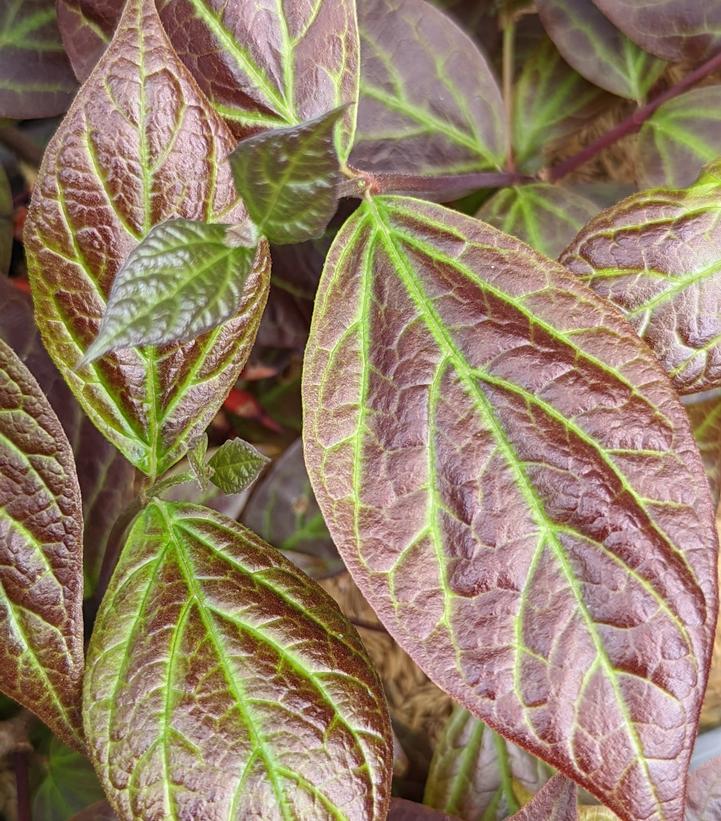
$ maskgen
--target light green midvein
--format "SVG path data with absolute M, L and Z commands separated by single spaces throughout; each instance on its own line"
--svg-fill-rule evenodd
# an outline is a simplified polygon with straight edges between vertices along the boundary
M 671 300 L 680 293 L 699 282 L 712 278 L 721 273 L 721 261 L 717 261 L 703 269 L 684 277 L 673 277 L 669 275 L 670 286 L 633 309 L 626 312 L 627 316 L 634 317 L 646 311 L 650 311 Z M 644 273 L 643 269 L 634 271 L 627 271 L 628 276 L 636 275 L 642 277 Z
M 447 799 L 444 803 L 443 809 L 450 813 L 459 815 L 464 809 L 461 802 L 469 782 L 473 782 L 473 776 L 477 773 L 478 763 L 478 756 L 482 746 L 486 728 L 486 724 L 472 716 L 464 710 L 459 711 L 453 725 L 458 724 L 462 725 L 469 721 L 473 723 L 470 739 L 466 742 L 460 757 L 460 764 L 451 781 L 451 788 Z
M 294 95 L 295 95 L 293 71 L 294 51 L 294 45 L 291 41 L 287 22 L 283 7 L 285 0 L 275 0 L 276 6 L 276 12 L 281 39 L 281 56 L 285 97 L 288 110 L 295 115 Z

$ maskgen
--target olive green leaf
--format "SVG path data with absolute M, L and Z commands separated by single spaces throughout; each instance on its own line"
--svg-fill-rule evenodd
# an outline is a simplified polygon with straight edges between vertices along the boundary
M 208 463 L 213 471 L 211 478 L 212 483 L 226 493 L 238 493 L 251 485 L 270 460 L 249 443 L 239 438 L 235 438 L 224 443 L 213 453 Z

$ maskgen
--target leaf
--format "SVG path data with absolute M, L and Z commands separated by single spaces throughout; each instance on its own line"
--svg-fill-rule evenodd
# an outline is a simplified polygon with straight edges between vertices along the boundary
M 687 59 L 697 62 L 710 55 L 721 45 L 721 6 L 713 2 L 698 3 L 693 0 L 656 0 L 650 3 L 640 3 L 636 0 L 593 0 L 596 6 L 625 34 L 645 50 L 666 60 L 675 61 Z
M 717 821 L 721 816 L 721 757 L 709 760 L 690 774 L 688 788 L 686 821 Z
M 664 63 L 646 53 L 614 26 L 598 9 L 592 0 L 537 0 L 537 7 L 543 25 L 564 59 L 584 77 L 596 85 L 612 93 L 641 103 L 665 69 Z
M 436 744 L 425 788 L 424 803 L 462 818 L 485 819 L 505 819 L 520 807 L 513 788 L 513 781 L 519 781 L 529 793 L 536 793 L 550 776 L 540 761 L 504 739 L 461 707 L 456 706 Z
M 236 186 L 253 220 L 260 232 L 277 244 L 292 244 L 321 236 L 336 210 L 338 197 L 339 162 L 334 145 L 335 126 L 343 114 L 343 109 L 336 109 L 312 121 L 296 126 L 263 133 L 240 142 L 229 158 Z
M 337 236 L 320 282 L 303 375 L 305 456 L 309 475 L 329 531 L 358 587 L 398 643 L 436 684 L 496 731 L 563 771 L 623 816 L 680 821 L 684 781 L 709 663 L 717 601 L 715 570 L 717 546 L 708 489 L 682 407 L 649 350 L 617 312 L 553 262 L 487 225 L 442 207 L 407 198 L 385 197 L 365 202 Z
M 329 596 L 254 534 L 227 518 L 200 506 L 155 502 L 135 521 L 101 609 L 89 647 L 84 692 L 84 718 L 90 752 L 107 794 L 121 818 L 342 818 L 385 819 L 388 806 L 392 752 L 390 725 L 380 683 L 356 633 Z
M 77 89 L 77 85 L 63 48 L 58 30 L 54 0 L 5 0 L 0 6 L 0 99 L 0 117 L 15 119 L 28 119 L 54 116 L 65 111 Z
M 229 167 L 220 161 L 235 147 L 232 135 L 211 109 L 174 53 L 160 25 L 151 0 L 130 0 L 114 39 L 50 143 L 43 162 L 26 225 L 25 241 L 36 316 L 46 347 L 83 408 L 100 430 L 131 462 L 152 477 L 179 460 L 211 420 L 240 371 L 252 345 L 267 294 L 269 261 L 265 252 L 248 277 L 237 317 L 187 344 L 123 351 L 76 372 L 75 368 L 97 333 L 113 281 L 122 264 L 153 226 L 171 218 L 247 225 L 247 216 L 233 186 Z
M 83 368 L 108 352 L 140 345 L 160 345 L 178 341 L 189 341 L 234 316 L 242 303 L 246 282 L 251 269 L 262 265 L 268 249 L 258 247 L 254 231 L 245 226 L 237 229 L 230 225 L 212 224 L 181 219 L 171 219 L 154 227 L 132 251 L 114 278 L 98 334 L 86 351 L 78 368 Z
M 108 45 L 122 13 L 123 4 L 117 0 L 57 0 L 58 25 L 67 56 L 79 81 L 84 82 Z
M 519 811 L 511 817 L 516 821 L 577 821 L 578 817 L 576 785 L 562 774 L 557 774 L 547 782 L 537 794 Z
M 391 799 L 390 810 L 388 817 L 388 821 L 460 821 L 459 819 L 412 801 L 396 797 Z
M 715 173 L 712 169 L 688 190 L 655 190 L 639 193 L 602 212 L 583 229 L 560 257 L 562 263 L 598 293 L 618 306 L 654 351 L 680 393 L 690 393 L 721 385 L 721 257 L 719 250 L 721 240 L 720 167 Z
M 83 659 L 82 586 L 82 519 L 80 494 L 70 445 L 55 415 L 31 374 L 5 342 L 0 341 L 0 687 L 4 693 L 36 714 L 66 743 L 82 748 L 80 706 Z
M 361 94 L 358 112 L 358 132 L 350 163 L 367 171 L 409 172 L 417 175 L 439 175 L 499 168 L 505 163 L 508 138 L 506 133 L 504 108 L 499 88 L 483 55 L 470 39 L 452 20 L 423 0 L 364 0 L 359 6 L 359 22 L 361 33 Z
M 688 414 L 696 443 L 699 449 L 706 473 L 715 507 L 717 507 L 721 498 L 721 397 L 717 394 L 709 397 L 705 395 L 698 396 L 692 395 L 684 397 L 686 410 Z
M 94 803 L 72 817 L 71 821 L 117 821 L 117 817 L 108 803 L 105 800 Z
M 11 188 L 4 168 L 0 165 L 0 277 L 4 278 L 10 268 L 13 240 L 13 201 Z
M 249 487 L 256 479 L 262 470 L 271 460 L 250 444 L 239 438 L 234 438 L 223 443 L 215 452 L 210 459 L 208 464 L 214 470 L 211 479 L 212 483 L 226 493 L 237 493 Z
M 517 237 L 545 255 L 555 259 L 583 226 L 599 211 L 598 207 L 588 199 L 559 186 L 540 183 L 531 185 L 512 187 L 500 190 L 489 199 L 478 212 L 478 217 L 491 225 Z
M 50 742 L 42 779 L 35 790 L 33 798 L 33 817 L 45 821 L 64 821 L 90 804 L 103 799 L 103 792 L 93 769 L 86 757 L 60 743 L 53 737 Z
M 643 125 L 639 133 L 637 148 L 639 181 L 642 187 L 664 186 L 673 187 L 684 187 L 693 183 L 699 175 L 703 165 L 718 158 L 721 153 L 721 85 L 712 85 L 692 90 L 676 97 L 659 107 L 653 115 Z
M 515 160 L 519 168 L 530 173 L 539 170 L 544 160 L 544 151 L 556 141 L 577 131 L 599 112 L 608 101 L 608 96 L 587 82 L 564 62 L 551 41 L 545 37 L 525 60 L 515 86 L 513 98 L 512 140 Z

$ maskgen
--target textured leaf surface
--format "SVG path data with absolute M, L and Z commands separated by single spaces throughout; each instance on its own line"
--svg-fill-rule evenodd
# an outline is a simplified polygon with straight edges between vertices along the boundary
M 638 101 L 644 100 L 648 92 L 664 70 L 664 64 L 641 49 L 610 22 L 598 9 L 592 0 L 537 0 L 537 7 L 543 25 L 565 60 L 590 82 L 614 94 Z
M 452 20 L 423 0 L 364 0 L 359 6 L 359 21 L 361 32 L 361 94 L 358 112 L 358 132 L 351 162 L 363 170 L 405 172 L 416 174 L 444 174 L 498 168 L 503 164 L 507 150 L 504 107 L 498 85 L 483 55 L 470 39 Z
M 678 96 L 659 107 L 652 117 L 643 124 L 638 137 L 638 176 L 641 187 L 664 186 L 679 187 L 691 185 L 697 177 L 703 165 L 716 159 L 721 155 L 721 85 L 714 85 L 695 89 Z
M 229 157 L 237 189 L 259 231 L 276 244 L 292 244 L 321 236 L 336 210 L 339 161 L 334 145 L 335 126 L 343 113 L 343 109 L 337 109 L 314 120 L 301 125 L 259 134 L 242 141 Z
M 90 418 L 127 458 L 150 476 L 159 473 L 178 460 L 207 425 L 237 377 L 252 344 L 266 297 L 268 284 L 267 257 L 248 275 L 238 316 L 187 344 L 122 351 L 79 371 L 74 370 L 97 332 L 113 280 L 127 257 L 153 226 L 171 218 L 243 224 L 247 216 L 233 186 L 228 165 L 218 162 L 232 150 L 235 140 L 209 106 L 169 45 L 150 0 L 131 0 L 115 37 L 49 145 L 35 190 L 25 236 L 37 320 L 48 350 Z
M 76 76 L 81 82 L 86 79 L 109 43 L 122 11 L 123 3 L 116 0 L 57 0 L 58 25 L 66 52 Z
M 599 210 L 593 202 L 560 186 L 539 183 L 502 189 L 495 194 L 482 206 L 477 215 L 482 220 L 520 239 L 548 257 L 556 258 L 581 229 Z
M 701 397 L 692 396 L 685 397 L 685 404 L 695 439 L 699 449 L 711 490 L 712 497 L 717 507 L 721 497 L 721 396 Z
M 217 487 L 227 493 L 238 493 L 251 485 L 263 468 L 270 460 L 253 446 L 238 437 L 227 441 L 220 446 L 210 458 L 209 465 L 213 470 L 212 481 Z
M 445 813 L 412 801 L 400 798 L 394 798 L 391 800 L 390 811 L 388 817 L 388 821 L 460 821 L 460 819 L 451 816 Z
M 548 781 L 544 787 L 520 810 L 511 817 L 516 821 L 574 821 L 578 820 L 577 799 L 577 789 L 574 783 L 559 773 Z
M 12 193 L 5 169 L 0 166 L 0 276 L 5 277 L 9 269 L 11 259 L 13 239 L 13 206 Z
M 204 507 L 153 502 L 135 522 L 101 609 L 89 649 L 84 692 L 84 719 L 91 754 L 112 803 L 123 819 L 191 818 L 220 819 L 243 818 L 384 819 L 388 806 L 392 746 L 389 723 L 380 684 L 353 628 L 323 591 L 250 531 Z
M 81 746 L 80 696 L 83 665 L 82 582 L 82 518 L 80 494 L 71 450 L 61 426 L 33 377 L 7 344 L 0 341 L 0 686 L 6 694 L 35 713 L 61 738 L 74 746 Z
M 553 262 L 484 224 L 441 207 L 406 198 L 380 198 L 363 205 L 337 236 L 320 283 L 304 372 L 304 441 L 308 471 L 329 529 L 358 586 L 399 643 L 437 684 L 496 730 L 567 773 L 625 818 L 681 819 L 683 786 L 709 661 L 716 610 L 716 540 L 708 488 L 684 412 L 655 358 L 618 313 Z
M 33 797 L 33 817 L 43 821 L 66 821 L 73 815 L 91 804 L 103 799 L 104 794 L 93 768 L 86 757 L 60 743 L 54 737 L 50 742 L 49 749 L 44 761 L 44 771 Z
M 721 385 L 721 173 L 721 167 L 715 173 L 710 170 L 689 190 L 654 190 L 637 194 L 602 212 L 583 229 L 561 256 L 562 263 L 602 296 L 620 307 L 639 333 L 653 349 L 679 391 L 685 394 Z
M 0 117 L 19 119 L 49 117 L 65 112 L 77 88 L 70 64 L 65 54 L 58 30 L 54 0 L 5 0 L 0 6 Z
M 718 821 L 721 817 L 721 756 L 707 762 L 690 774 L 688 788 L 686 821 Z

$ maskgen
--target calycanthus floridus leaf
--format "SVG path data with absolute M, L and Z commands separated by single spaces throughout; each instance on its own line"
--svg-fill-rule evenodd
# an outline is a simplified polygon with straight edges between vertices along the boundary
M 279 244 L 293 244 L 321 236 L 336 210 L 338 198 L 339 162 L 334 143 L 334 133 L 336 125 L 343 114 L 343 109 L 336 109 L 312 121 L 296 126 L 263 133 L 241 141 L 229 157 L 236 186 L 258 230 L 272 242 Z
M 239 438 L 235 438 L 225 442 L 214 452 L 208 463 L 213 472 L 210 478 L 211 482 L 226 493 L 238 493 L 251 485 L 270 460 L 255 447 Z
M 0 340 L 0 690 L 36 714 L 64 741 L 82 750 L 82 723 L 80 714 L 83 661 L 82 582 L 82 506 L 71 448 L 58 420 L 34 378 L 7 344 Z
M 685 190 L 656 189 L 635 194 L 601 213 L 582 230 L 560 257 L 562 263 L 600 295 L 616 304 L 654 351 L 680 393 L 693 393 L 721 385 L 721 168 L 721 163 L 708 168 L 695 185 Z
M 123 3 L 116 0 L 57 0 L 58 25 L 66 52 L 78 80 L 85 81 L 110 41 L 123 9 Z
M 121 818 L 242 818 L 385 819 L 388 808 L 392 751 L 390 726 L 381 686 L 354 629 L 327 594 L 257 536 L 228 518 L 200 506 L 153 501 L 134 523 L 99 614 L 89 648 L 84 689 L 84 718 L 90 753 L 111 802 Z
M 704 395 L 699 396 L 691 395 L 684 397 L 684 402 L 696 443 L 699 449 L 711 490 L 712 498 L 716 507 L 721 499 L 721 396 L 718 391 L 714 391 L 712 396 Z
M 487 225 L 442 207 L 407 198 L 385 197 L 365 202 L 336 237 L 321 279 L 304 369 L 304 445 L 309 474 L 329 530 L 356 583 L 393 636 L 432 680 L 495 730 L 565 772 L 622 816 L 681 821 L 684 783 L 709 664 L 717 606 L 716 539 L 709 491 L 682 406 L 653 356 L 618 312 L 554 263 Z
M 154 225 L 173 218 L 250 227 L 248 217 L 232 183 L 230 168 L 222 161 L 236 144 L 230 132 L 209 106 L 168 42 L 151 0 L 129 0 L 114 39 L 76 99 L 46 151 L 26 225 L 25 242 L 37 321 L 51 356 L 90 418 L 126 457 L 149 476 L 158 475 L 179 459 L 207 426 L 239 374 L 253 342 L 267 296 L 270 263 L 264 249 L 247 278 L 236 316 L 189 343 L 126 350 L 108 355 L 84 369 L 75 370 L 97 334 L 114 280 L 124 263 Z
M 529 803 L 511 817 L 515 821 L 577 821 L 578 817 L 577 800 L 577 789 L 575 783 L 561 774 L 557 774 L 547 782 Z

